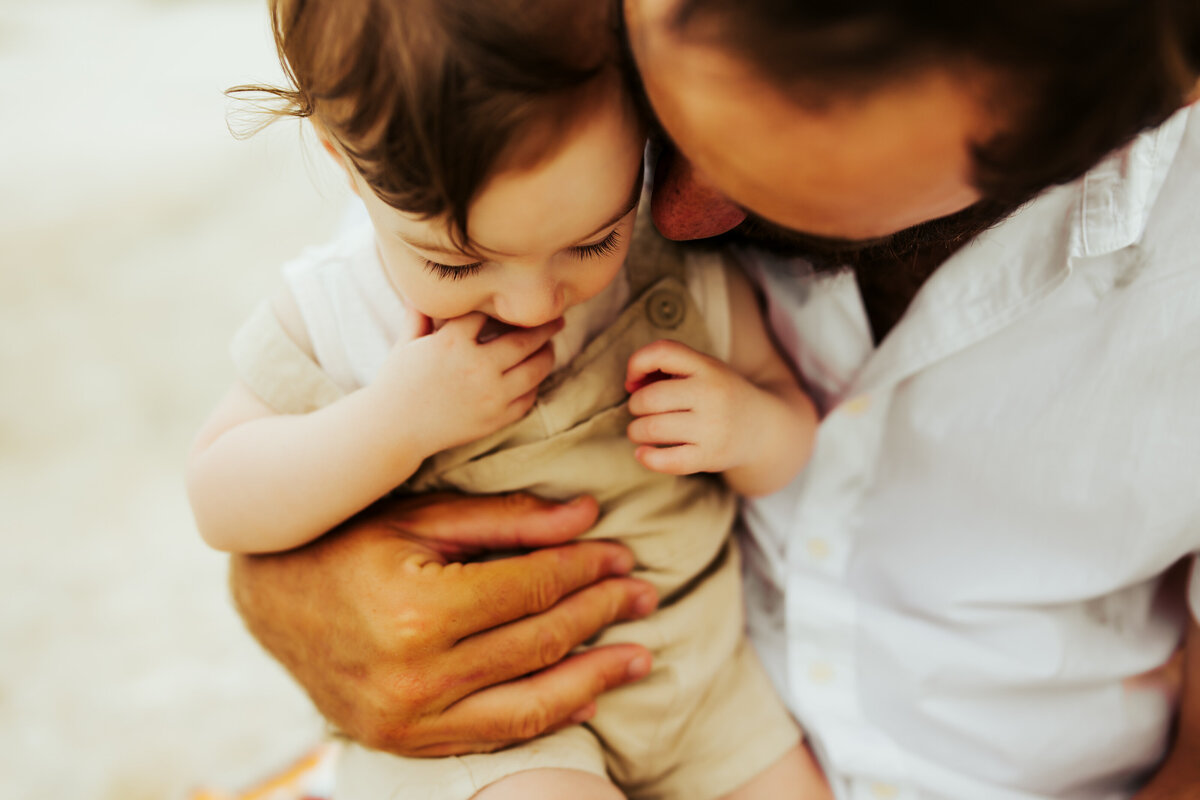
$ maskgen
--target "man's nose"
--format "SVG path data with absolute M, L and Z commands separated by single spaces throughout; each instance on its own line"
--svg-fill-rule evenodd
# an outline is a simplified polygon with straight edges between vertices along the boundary
M 723 195 L 679 153 L 671 148 L 666 148 L 660 156 L 655 172 L 651 211 L 656 227 L 665 237 L 675 240 L 684 240 L 706 238 L 726 232 L 742 222 L 746 213 Z

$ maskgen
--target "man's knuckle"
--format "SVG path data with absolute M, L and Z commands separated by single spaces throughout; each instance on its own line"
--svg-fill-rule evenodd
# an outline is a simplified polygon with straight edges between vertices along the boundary
M 526 740 L 534 738 L 543 733 L 550 724 L 549 711 L 541 699 L 533 699 L 519 712 L 513 718 L 511 724 L 512 728 L 511 735 L 518 740 Z
M 555 589 L 555 579 L 549 576 L 544 576 L 538 579 L 532 580 L 528 588 L 528 601 L 532 611 L 539 612 L 548 609 L 553 606 L 557 598 L 557 593 Z
M 379 635 L 381 649 L 397 657 L 402 658 L 421 653 L 428 649 L 434 637 L 434 629 L 433 620 L 419 609 L 410 606 L 399 609 L 392 616 L 390 623 Z
M 406 670 L 395 675 L 391 682 L 378 710 L 381 716 L 401 722 L 409 723 L 436 707 L 444 692 L 443 682 L 437 678 L 433 670 L 427 669 L 419 672 Z
M 602 621 L 602 625 L 607 625 L 624 616 L 632 605 L 633 596 L 626 588 L 625 584 L 620 581 L 608 581 L 605 586 L 606 603 L 605 608 L 605 616 Z
M 414 754 L 417 749 L 430 743 L 430 721 L 436 722 L 438 713 L 444 708 L 449 681 L 437 678 L 437 673 L 431 669 L 397 671 L 378 679 L 358 700 L 352 720 L 346 726 L 346 731 L 353 739 L 374 749 L 403 754 Z
M 398 752 L 412 745 L 417 736 L 418 718 L 406 702 L 399 701 L 395 692 L 376 687 L 373 691 L 366 692 L 356 703 L 352 717 L 344 722 L 345 732 L 353 739 L 371 748 Z
M 537 643 L 537 656 L 540 667 L 547 667 L 558 663 L 568 654 L 573 646 L 567 631 L 558 626 L 544 627 L 538 632 Z
M 531 495 L 519 492 L 515 492 L 498 496 L 500 505 L 504 511 L 515 514 L 521 514 L 532 509 L 535 501 Z
M 390 752 L 402 753 L 410 750 L 414 745 L 415 734 L 413 726 L 402 720 L 381 720 L 368 723 L 366 729 L 358 738 L 361 743 L 372 749 Z

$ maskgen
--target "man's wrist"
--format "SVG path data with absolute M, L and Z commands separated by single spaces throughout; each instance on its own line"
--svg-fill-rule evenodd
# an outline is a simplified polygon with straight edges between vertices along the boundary
M 1177 748 L 1172 751 L 1159 770 L 1144 788 L 1134 796 L 1133 800 L 1200 800 L 1200 752 Z

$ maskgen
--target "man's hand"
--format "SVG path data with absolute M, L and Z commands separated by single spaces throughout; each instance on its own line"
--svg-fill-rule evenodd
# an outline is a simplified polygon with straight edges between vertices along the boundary
M 1182 661 L 1172 666 L 1174 670 L 1182 669 L 1176 680 L 1181 679 L 1179 716 L 1176 724 L 1175 739 L 1167 757 L 1149 784 L 1135 796 L 1134 800 L 1200 800 L 1200 625 L 1193 619 L 1189 624 L 1184 647 Z
M 645 616 L 656 606 L 657 598 L 649 584 L 626 577 L 634 565 L 630 552 L 620 544 L 596 541 L 562 545 L 594 524 L 598 507 L 589 497 L 558 506 L 523 495 L 478 498 L 443 495 L 384 501 L 304 548 L 280 554 L 234 557 L 230 576 L 235 601 L 252 634 L 295 676 L 327 719 L 348 736 L 371 747 L 409 756 L 436 756 L 491 751 L 589 718 L 599 693 L 644 676 L 650 668 L 650 653 L 636 645 L 609 646 L 566 658 L 572 649 L 615 621 Z M 528 554 L 486 562 L 463 563 L 459 560 L 492 548 L 544 547 Z

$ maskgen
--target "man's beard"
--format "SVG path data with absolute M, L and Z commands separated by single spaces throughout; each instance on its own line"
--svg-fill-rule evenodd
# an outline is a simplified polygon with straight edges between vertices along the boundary
M 1006 203 L 989 200 L 982 200 L 954 214 L 924 222 L 883 237 L 860 241 L 830 238 L 793 231 L 751 214 L 734 230 L 718 238 L 719 242 L 751 245 L 781 256 L 805 257 L 819 272 L 850 268 L 857 272 L 864 269 L 910 269 L 926 259 L 921 256 L 943 256 L 939 263 L 980 234 L 1004 220 L 1024 202 Z
M 902 317 L 913 297 L 933 272 L 957 251 L 982 233 L 1004 220 L 1025 202 L 1004 202 L 984 200 L 951 215 L 928 221 L 881 238 L 865 241 L 839 240 L 795 232 L 753 216 L 727 234 L 708 241 L 714 244 L 739 244 L 750 245 L 781 256 L 805 258 L 818 272 L 831 272 L 849 269 L 854 271 L 875 342 L 880 342 Z

